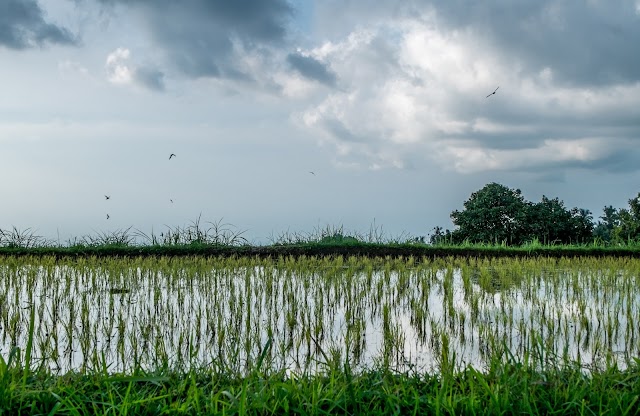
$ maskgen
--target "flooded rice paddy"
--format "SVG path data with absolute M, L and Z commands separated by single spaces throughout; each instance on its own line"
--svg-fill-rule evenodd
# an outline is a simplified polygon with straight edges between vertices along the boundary
M 42 366 L 55 372 L 78 371 L 128 372 L 138 369 L 209 367 L 240 374 L 256 369 L 316 373 L 329 364 L 349 363 L 353 368 L 385 367 L 397 370 L 437 371 L 445 366 L 485 368 L 494 359 L 551 363 L 574 362 L 586 367 L 616 363 L 622 368 L 640 353 L 640 261 L 627 259 L 446 259 L 284 258 L 271 260 L 252 258 L 176 258 L 56 260 L 52 258 L 9 258 L 0 258 L 0 356 L 6 359 L 11 352 L 31 350 L 31 367 Z

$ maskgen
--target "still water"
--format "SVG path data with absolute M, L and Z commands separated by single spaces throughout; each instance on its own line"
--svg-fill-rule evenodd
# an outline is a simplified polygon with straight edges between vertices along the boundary
M 458 260 L 431 262 L 410 261 L 405 264 L 361 263 L 357 260 L 272 262 L 268 261 L 194 261 L 187 259 L 160 262 L 156 268 L 153 261 L 73 262 L 26 263 L 0 261 L 0 354 L 5 360 L 17 346 L 23 355 L 31 337 L 32 367 L 41 365 L 53 371 L 90 370 L 116 372 L 159 368 L 215 367 L 222 371 L 242 373 L 255 369 L 315 373 L 330 365 L 350 364 L 354 369 L 383 366 L 400 371 L 437 371 L 443 366 L 486 368 L 492 359 L 526 361 L 539 364 L 577 362 L 585 368 L 615 362 L 623 369 L 629 360 L 640 355 L 638 319 L 640 312 L 640 286 L 635 271 L 570 264 L 512 264 L 506 261 L 465 262 Z

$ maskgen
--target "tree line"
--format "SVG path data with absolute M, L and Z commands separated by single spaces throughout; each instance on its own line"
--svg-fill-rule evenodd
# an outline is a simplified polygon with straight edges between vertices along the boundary
M 490 183 L 472 194 L 465 203 L 463 210 L 455 210 L 449 215 L 456 228 L 451 230 L 435 227 L 430 239 L 431 244 L 444 243 L 460 244 L 464 242 L 477 243 L 502 243 L 510 245 L 520 245 L 536 241 L 545 244 L 583 244 L 595 241 L 612 244 L 640 242 L 640 195 L 629 200 L 629 207 L 617 209 L 610 206 L 605 206 L 599 220 L 595 221 L 590 210 L 574 207 L 569 210 L 560 199 L 543 196 L 540 202 L 526 201 L 519 189 L 512 189 L 497 183 Z

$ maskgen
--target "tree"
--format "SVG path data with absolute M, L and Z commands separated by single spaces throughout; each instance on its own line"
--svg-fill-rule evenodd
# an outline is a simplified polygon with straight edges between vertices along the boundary
M 629 200 L 629 209 L 620 209 L 618 212 L 619 225 L 614 229 L 614 239 L 621 242 L 636 241 L 640 241 L 640 192 L 637 197 Z
M 571 211 L 571 230 L 569 243 L 585 243 L 591 241 L 593 238 L 593 233 L 594 229 L 593 218 L 591 211 L 586 209 L 573 208 Z
M 614 237 L 614 232 L 616 228 L 620 225 L 620 219 L 618 211 L 610 205 L 603 208 L 603 215 L 599 217 L 602 221 L 598 221 L 598 222 L 593 231 L 594 237 L 598 238 L 605 242 L 611 241 Z
M 563 244 L 580 243 L 591 240 L 593 235 L 593 224 L 591 212 L 589 210 L 578 208 L 567 209 L 562 201 L 557 198 L 550 199 L 543 195 L 541 202 L 532 205 L 529 214 L 529 223 L 531 227 L 531 238 L 536 238 L 546 244 L 559 243 Z
M 433 228 L 433 232 L 430 236 L 429 240 L 429 244 L 435 245 L 436 244 L 445 244 L 453 242 L 452 234 L 450 230 L 444 230 L 441 226 L 437 226 Z
M 530 229 L 527 219 L 530 203 L 526 202 L 519 189 L 512 190 L 503 185 L 496 183 L 490 183 L 478 191 L 473 193 L 464 204 L 464 210 L 451 212 L 451 219 L 458 228 L 452 232 L 453 241 L 460 242 L 467 240 L 471 242 L 487 242 L 498 243 L 505 242 L 516 245 L 524 243 L 530 235 Z
M 432 238 L 432 243 L 446 239 L 457 243 L 467 240 L 471 242 L 500 243 L 505 242 L 512 245 L 520 245 L 536 239 L 547 244 L 555 243 L 568 244 L 589 241 L 593 235 L 593 218 L 589 210 L 577 208 L 567 209 L 562 201 L 557 198 L 550 199 L 544 195 L 539 203 L 532 203 L 525 200 L 518 188 L 514 190 L 496 183 L 490 183 L 480 190 L 472 194 L 464 204 L 464 210 L 451 212 L 452 221 L 458 228 L 450 233 L 438 228 Z M 637 207 L 638 219 L 640 219 L 640 203 Z
M 545 244 L 558 243 L 566 243 L 570 242 L 572 233 L 571 212 L 566 209 L 563 202 L 556 198 L 550 199 L 543 195 L 541 202 L 531 205 L 529 212 L 529 222 L 531 229 L 531 237 L 536 238 Z

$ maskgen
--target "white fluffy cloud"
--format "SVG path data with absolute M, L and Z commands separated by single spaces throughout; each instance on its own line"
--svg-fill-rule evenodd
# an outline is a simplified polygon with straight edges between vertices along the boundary
M 332 91 L 322 100 L 306 110 L 299 118 L 307 127 L 321 131 L 327 141 L 335 146 L 342 161 L 374 169 L 385 167 L 403 168 L 414 162 L 434 162 L 462 173 L 497 170 L 534 169 L 538 167 L 597 165 L 599 161 L 634 144 L 626 139 L 634 130 L 620 131 L 617 137 L 604 136 L 601 131 L 610 126 L 612 117 L 628 121 L 633 120 L 635 108 L 640 108 L 640 85 L 611 85 L 598 87 L 555 85 L 553 69 L 547 67 L 535 74 L 523 70 L 522 64 L 494 48 L 489 40 L 471 29 L 447 29 L 440 26 L 436 16 L 432 14 L 418 18 L 392 21 L 373 27 L 355 30 L 344 39 L 326 43 L 307 53 L 331 64 L 340 88 Z M 496 95 L 485 97 L 499 86 Z
M 105 68 L 107 73 L 107 78 L 109 82 L 120 85 L 133 83 L 133 71 L 128 61 L 131 54 L 129 49 L 123 48 L 118 48 L 107 56 Z

